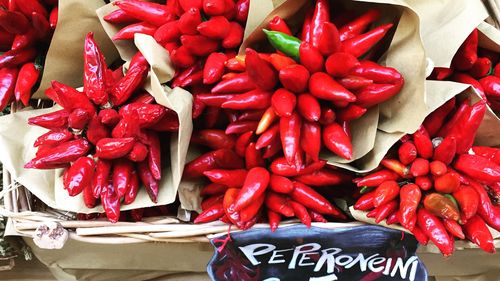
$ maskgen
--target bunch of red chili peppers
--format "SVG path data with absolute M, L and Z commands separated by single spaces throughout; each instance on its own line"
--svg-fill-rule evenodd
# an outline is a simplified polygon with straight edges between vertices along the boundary
M 478 47 L 478 30 L 474 28 L 474 31 L 468 36 L 455 55 L 452 61 L 451 68 L 436 67 L 429 79 L 444 80 L 449 80 L 462 83 L 469 84 L 475 89 L 482 99 L 486 100 L 489 106 L 496 111 L 500 111 L 500 73 L 499 54 L 490 50 Z
M 43 127 L 51 130 L 38 138 L 34 144 L 38 149 L 36 157 L 26 164 L 26 168 L 46 169 L 65 168 L 63 176 L 64 186 L 70 196 L 75 196 L 83 192 L 83 198 L 86 206 L 90 208 L 95 206 L 99 197 L 109 220 L 114 222 L 119 219 L 121 199 L 125 205 L 132 203 L 137 195 L 141 181 L 153 202 L 157 201 L 161 176 L 161 152 L 160 133 L 177 131 L 179 125 L 176 113 L 156 103 L 151 95 L 141 88 L 149 70 L 149 65 L 140 52 L 133 58 L 124 76 L 121 67 L 114 71 L 108 69 L 103 55 L 90 32 L 86 37 L 84 51 L 84 66 L 83 93 L 56 81 L 52 81 L 52 87 L 45 92 L 47 96 L 63 107 L 63 109 L 28 119 L 29 124 Z
M 4 0 L 0 2 L 0 50 L 5 53 L 0 55 L 0 111 L 3 111 L 9 104 L 14 99 L 26 106 L 29 102 L 32 93 L 40 75 L 40 65 L 35 63 L 35 59 L 44 55 L 48 46 L 57 22 L 58 0 Z
M 388 224 L 398 223 L 413 233 L 419 242 L 425 245 L 430 238 L 444 255 L 451 255 L 454 249 L 454 238 L 468 239 L 487 252 L 496 252 L 492 236 L 486 225 L 500 231 L 500 208 L 494 203 L 500 198 L 500 148 L 472 146 L 477 130 L 486 112 L 486 103 L 482 100 L 471 106 L 467 98 L 456 107 L 457 100 L 453 98 L 427 117 L 423 125 L 414 134 L 405 136 L 395 148 L 395 156 L 382 159 L 380 170 L 354 181 L 361 190 L 362 196 L 357 200 L 354 209 L 370 211 L 366 216 L 374 218 L 377 223 L 385 219 Z M 488 191 L 493 195 L 494 201 L 489 198 Z
M 128 40 L 133 39 L 135 33 L 141 33 L 153 36 L 165 49 L 169 51 L 171 60 L 176 68 L 176 77 L 172 84 L 172 88 L 179 86 L 185 88 L 202 86 L 203 83 L 208 85 L 217 82 L 217 78 L 207 76 L 217 74 L 203 75 L 203 64 L 220 64 L 223 68 L 225 60 L 236 55 L 235 50 L 241 45 L 249 7 L 249 0 L 240 0 L 236 2 L 232 0 L 204 0 L 190 1 L 168 0 L 165 5 L 134 0 L 112 2 L 120 8 L 103 17 L 107 21 L 114 24 L 123 24 L 127 25 L 114 35 L 113 40 Z
M 386 100 L 398 93 L 403 85 L 403 78 L 395 69 L 381 66 L 371 61 L 359 61 L 358 57 L 366 53 L 385 36 L 392 24 L 385 25 L 366 31 L 370 24 L 381 16 L 377 10 L 371 10 L 347 23 L 339 29 L 330 21 L 329 1 L 318 0 L 306 17 L 300 39 L 294 37 L 284 20 L 279 17 L 273 18 L 269 24 L 270 31 L 265 30 L 268 40 L 279 52 L 270 54 L 259 53 L 247 47 L 245 55 L 226 60 L 225 67 L 232 72 L 224 74 L 224 64 L 211 64 L 209 59 L 205 65 L 206 73 L 216 73 L 214 80 L 219 82 L 207 93 L 196 94 L 195 99 L 207 106 L 203 120 L 196 125 L 204 129 L 194 133 L 192 142 L 214 149 L 187 164 L 184 176 L 190 178 L 207 177 L 212 183 L 202 188 L 202 194 L 205 198 L 202 204 L 203 211 L 194 222 L 206 222 L 220 219 L 245 230 L 260 219 L 260 214 L 266 211 L 272 230 L 276 229 L 282 217 L 296 217 L 308 226 L 314 221 L 327 221 L 322 215 L 329 215 L 337 219 L 345 219 L 344 215 L 318 192 L 320 187 L 344 184 L 350 179 L 346 172 L 325 167 L 326 162 L 318 157 L 323 146 L 346 159 L 352 158 L 352 147 L 347 123 L 362 116 L 368 108 Z

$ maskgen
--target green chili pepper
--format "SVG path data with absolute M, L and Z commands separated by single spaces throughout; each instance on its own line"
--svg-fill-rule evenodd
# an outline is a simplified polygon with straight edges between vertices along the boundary
M 298 62 L 300 61 L 299 53 L 299 49 L 301 42 L 301 40 L 293 36 L 288 35 L 284 33 L 276 31 L 271 31 L 264 29 L 263 30 L 272 46 L 283 53 L 292 58 Z

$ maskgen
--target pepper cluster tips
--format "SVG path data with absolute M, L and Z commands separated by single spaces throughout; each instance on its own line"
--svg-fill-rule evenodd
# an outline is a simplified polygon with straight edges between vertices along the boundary
M 3 52 L 0 56 L 0 111 L 3 111 L 13 100 L 27 106 L 37 83 L 39 79 L 42 66 L 40 64 L 43 60 L 54 30 L 57 24 L 57 14 L 58 12 L 57 1 L 21 0 L 0 1 L 0 51 Z
M 446 257 L 454 252 L 454 239 L 466 239 L 476 244 L 485 251 L 495 253 L 495 248 L 492 236 L 487 226 L 500 231 L 500 209 L 496 205 L 500 196 L 500 149 L 473 145 L 474 138 L 486 111 L 486 104 L 483 100 L 471 105 L 469 99 L 459 102 L 453 98 L 428 116 L 421 127 L 414 134 L 404 136 L 388 157 L 382 160 L 380 169 L 373 173 L 353 180 L 360 189 L 361 196 L 353 207 L 358 210 L 369 211 L 367 216 L 375 219 L 377 223 L 385 219 L 387 224 L 398 223 L 414 234 L 418 241 L 425 245 L 430 239 Z M 493 196 L 493 200 L 488 196 L 490 192 Z
M 83 199 L 87 208 L 94 208 L 100 199 L 109 221 L 115 222 L 120 218 L 120 203 L 129 204 L 135 201 L 141 182 L 152 201 L 157 202 L 162 169 L 162 139 L 165 133 L 177 131 L 179 126 L 177 114 L 161 105 L 155 103 L 154 98 L 141 87 L 149 70 L 149 65 L 143 56 L 139 53 L 133 58 L 124 76 L 121 67 L 115 70 L 108 69 L 103 55 L 90 32 L 85 38 L 84 57 L 83 93 L 57 81 L 52 81 L 52 86 L 45 93 L 63 109 L 28 119 L 29 124 L 43 127 L 49 130 L 35 141 L 34 145 L 38 150 L 35 157 L 25 165 L 25 168 L 46 169 L 64 168 L 63 179 L 64 187 L 71 197 L 83 193 Z

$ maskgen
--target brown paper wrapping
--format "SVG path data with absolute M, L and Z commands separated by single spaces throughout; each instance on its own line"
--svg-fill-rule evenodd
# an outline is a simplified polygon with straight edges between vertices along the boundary
M 482 21 L 488 17 L 487 11 L 483 4 L 480 0 L 444 0 L 440 1 L 426 0 L 406 0 L 412 7 L 420 17 L 421 31 L 422 40 L 426 51 L 426 56 L 430 58 L 434 63 L 436 67 L 449 67 L 452 59 L 454 55 L 462 43 L 466 38 Z
M 381 0 L 383 1 L 357 1 L 347 4 L 359 8 L 365 8 L 378 2 L 378 7 L 383 11 L 384 15 L 382 22 L 397 22 L 396 18 L 401 16 L 388 50 L 380 63 L 398 69 L 405 78 L 405 85 L 400 93 L 392 99 L 372 109 L 364 116 L 351 124 L 351 128 L 353 143 L 353 159 L 348 161 L 325 151 L 321 156 L 330 163 L 341 166 L 347 163 L 355 161 L 366 155 L 374 148 L 377 134 L 377 128 L 388 132 L 404 132 L 409 133 L 415 131 L 424 119 L 427 109 L 424 99 L 425 59 L 423 46 L 419 36 L 419 18 L 404 1 Z M 301 23 L 304 13 L 310 2 L 305 0 L 285 1 L 266 17 L 262 23 L 248 37 L 243 43 L 240 49 L 241 54 L 247 46 L 254 46 L 266 41 L 262 29 L 267 27 L 269 20 L 276 15 L 288 20 L 289 25 L 293 28 Z M 374 2 L 369 4 L 366 2 Z
M 103 0 L 88 0 L 84 1 L 76 0 L 59 0 L 59 13 L 58 24 L 53 36 L 46 58 L 41 83 L 37 91 L 34 93 L 33 98 L 45 98 L 44 91 L 49 87 L 52 80 L 56 80 L 74 87 L 82 86 L 83 60 L 83 54 L 84 38 L 88 32 L 94 32 L 94 37 L 105 55 L 108 65 L 118 58 L 116 50 L 99 23 L 95 10 L 105 4 Z

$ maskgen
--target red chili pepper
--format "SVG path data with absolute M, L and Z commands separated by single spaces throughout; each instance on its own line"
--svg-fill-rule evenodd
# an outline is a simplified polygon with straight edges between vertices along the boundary
M 280 120 L 280 137 L 284 154 L 286 159 L 288 163 L 293 163 L 300 147 L 300 135 L 302 123 L 301 118 L 295 111 L 290 117 L 282 117 Z
M 414 229 L 416 221 L 417 213 L 417 209 L 422 195 L 420 189 L 417 185 L 413 184 L 406 184 L 401 188 L 400 193 L 400 206 L 399 210 L 400 214 L 399 221 L 402 226 L 411 231 Z
M 127 138 L 104 138 L 98 141 L 96 145 L 96 151 L 95 156 L 104 159 L 114 159 L 122 157 L 126 155 L 130 152 L 133 147 L 135 142 L 134 138 L 129 137 Z
M 460 239 L 465 239 L 465 236 L 462 230 L 462 227 L 456 221 L 448 219 L 443 219 L 443 223 L 447 231 L 452 235 Z
M 482 78 L 479 82 L 484 90 L 485 94 L 488 99 L 499 99 L 500 97 L 500 78 L 492 75 Z M 484 98 L 484 96 L 481 97 Z
M 24 14 L 25 16 L 30 17 L 33 12 L 35 12 L 42 15 L 43 17 L 47 18 L 48 14 L 46 10 L 40 2 L 41 1 L 35 0 L 25 0 L 27 1 L 21 0 L 15 0 L 13 4 L 16 8 L 18 10 Z
M 490 59 L 486 57 L 480 57 L 482 58 L 478 58 L 471 68 L 469 72 L 472 76 L 478 79 L 487 76 L 490 71 L 492 64 Z
M 327 107 L 329 106 L 322 105 L 321 108 L 321 117 L 319 121 L 321 125 L 327 125 L 331 124 L 335 121 L 336 117 L 335 111 L 332 110 L 334 109 Z
M 275 111 L 272 107 L 270 107 L 266 109 L 266 111 L 262 114 L 261 114 L 259 123 L 256 130 L 256 134 L 258 135 L 268 131 L 269 128 L 277 118 Z
M 20 101 L 26 106 L 28 105 L 32 90 L 38 79 L 40 72 L 36 67 L 34 63 L 25 63 L 21 68 L 19 72 L 14 92 L 16 101 Z
M 381 165 L 394 172 L 403 178 L 407 178 L 409 176 L 410 170 L 407 166 L 395 159 L 390 159 L 386 158 L 381 161 Z
M 300 44 L 299 51 L 300 62 L 310 73 L 314 73 L 318 72 L 323 71 L 324 67 L 324 60 L 323 56 L 319 50 L 311 44 L 307 42 L 303 42 Z
M 160 140 L 158 134 L 150 132 L 146 132 L 146 143 L 149 148 L 147 162 L 148 160 L 149 169 L 154 178 L 159 181 L 161 178 L 161 147 Z
M 293 210 L 296 217 L 305 225 L 309 228 L 311 227 L 311 217 L 309 214 L 308 210 L 301 204 L 297 202 L 293 201 L 289 201 L 289 203 Z
M 110 126 L 114 126 L 119 122 L 121 118 L 116 110 L 115 110 L 111 108 L 106 108 L 108 109 L 101 109 L 98 114 L 99 121 L 104 124 Z
M 182 46 L 178 48 L 173 50 L 170 55 L 172 63 L 176 66 L 184 68 L 187 68 L 193 66 L 196 62 L 196 57 L 192 55 L 186 47 Z M 180 86 L 179 82 L 176 83 L 177 79 L 172 84 L 172 86 Z
M 384 205 L 389 202 L 396 198 L 399 194 L 400 190 L 399 185 L 394 181 L 387 181 L 385 182 L 384 182 L 375 189 L 374 202 L 374 206 L 377 207 Z
M 96 166 L 94 176 L 92 179 L 92 193 L 95 199 L 100 198 L 102 192 L 106 187 L 108 183 L 108 178 L 110 174 L 112 166 L 112 163 L 109 161 L 101 159 L 97 159 Z
M 444 80 L 451 76 L 453 74 L 454 70 L 450 68 L 440 67 L 435 67 L 429 78 L 431 80 Z
M 479 196 L 479 204 L 477 212 L 482 219 L 486 221 L 487 224 L 496 230 L 500 232 L 500 209 L 493 204 L 490 199 L 484 187 L 480 184 L 472 180 L 471 179 L 470 185 L 476 192 Z
M 115 106 L 121 105 L 130 98 L 134 91 L 140 87 L 146 77 L 148 73 L 149 67 L 145 65 L 141 65 L 129 69 L 125 76 L 116 83 L 110 91 L 110 98 L 112 102 Z
M 281 117 L 288 117 L 292 116 L 292 114 L 295 108 L 296 104 L 296 96 L 292 93 L 282 88 L 281 88 L 274 92 L 272 96 L 271 101 L 272 106 L 277 115 Z
M 51 29 L 47 17 L 41 14 L 34 12 L 33 12 L 31 16 L 31 22 L 36 34 L 38 35 L 38 38 L 43 39 L 47 38 L 51 33 Z
M 324 128 L 322 136 L 323 144 L 331 151 L 345 159 L 352 159 L 352 146 L 350 137 L 345 133 L 343 129 L 340 125 L 336 123 L 332 123 Z
M 386 220 L 386 224 L 390 225 L 401 222 L 400 221 L 399 218 L 399 210 L 397 211 L 395 211 L 388 216 Z M 416 222 L 416 218 L 415 216 L 415 220 Z
M 0 110 L 4 110 L 10 102 L 14 96 L 15 89 L 17 76 L 18 76 L 18 72 L 16 68 L 1 68 L 0 71 Z M 39 117 L 30 118 L 30 120 L 42 121 L 43 117 L 39 116 Z M 46 125 L 50 125 L 50 123 Z M 28 121 L 31 122 L 33 121 Z
M 159 184 L 158 180 L 155 179 L 153 175 L 149 169 L 149 164 L 145 161 L 141 162 L 139 162 L 137 166 L 137 171 L 140 178 L 142 182 L 145 187 L 148 194 L 152 202 L 157 203 L 158 194 L 159 190 Z
M 34 47 L 26 49 L 22 49 L 10 50 L 0 55 L 0 68 L 8 68 L 18 66 L 33 60 L 36 56 L 37 55 L 37 51 Z
M 73 129 L 78 130 L 83 130 L 85 127 L 89 122 L 91 118 L 90 114 L 86 111 L 82 109 L 77 108 L 72 111 L 68 117 L 68 126 Z
M 478 30 L 474 29 L 471 34 L 467 37 L 456 53 L 452 61 L 452 65 L 458 70 L 464 71 L 470 69 L 477 60 L 478 36 Z
M 194 35 L 198 34 L 197 26 L 201 23 L 202 23 L 202 19 L 201 15 L 200 10 L 199 8 L 192 8 L 185 10 L 185 13 L 181 15 L 178 21 L 178 27 L 181 33 L 181 34 L 188 35 Z
M 109 133 L 109 129 L 100 122 L 98 117 L 94 116 L 90 121 L 88 124 L 87 130 L 86 132 L 86 136 L 89 141 L 90 142 L 95 145 L 99 142 L 98 141 L 104 138 L 108 138 L 110 134 Z
M 429 237 L 432 242 L 436 245 L 444 256 L 448 256 L 452 254 L 454 250 L 454 240 L 450 238 L 444 226 L 437 217 L 436 217 L 421 207 L 418 211 L 418 225 L 425 235 Z
M 79 194 L 86 188 L 91 185 L 91 182 L 93 177 L 95 165 L 93 160 L 88 157 L 79 157 L 71 166 L 68 170 L 65 171 L 64 180 L 64 187 L 68 192 L 69 196 L 75 196 Z
M 91 32 L 87 34 L 85 41 L 84 54 L 84 77 L 83 81 L 85 93 L 95 104 L 100 105 L 107 103 L 106 80 L 106 72 L 107 68 L 104 56 L 98 46 L 93 37 L 93 33 Z
M 374 187 L 378 186 L 384 182 L 386 181 L 393 180 L 397 180 L 399 176 L 395 173 L 389 170 L 384 169 L 379 171 L 378 171 L 365 176 L 361 178 L 354 179 L 353 182 L 359 187 L 366 186 L 370 187 Z
M 249 10 L 250 2 L 249 0 L 241 0 L 237 1 L 235 9 L 236 11 L 235 19 L 239 22 L 241 23 L 245 23 L 247 19 Z
M 421 126 L 413 135 L 413 140 L 417 150 L 418 154 L 421 158 L 428 159 L 432 158 L 433 154 L 433 148 L 432 141 L 431 141 L 427 132 L 423 126 Z
M 174 20 L 174 15 L 172 10 L 169 10 L 167 6 L 155 3 L 139 1 L 140 0 L 129 0 L 125 1 L 116 1 L 112 4 L 117 6 L 129 15 L 139 20 L 144 21 L 156 26 L 160 26 L 169 21 Z
M 416 184 L 423 190 L 429 190 L 433 187 L 433 183 L 431 180 L 428 176 L 421 176 L 415 178 L 415 184 Z
M 193 132 L 191 140 L 194 143 L 203 145 L 207 146 L 212 149 L 216 150 L 217 149 L 227 148 L 228 149 L 232 148 L 235 144 L 235 139 L 231 136 L 226 135 L 223 130 L 207 129 Z
M 236 199 L 234 203 L 234 210 L 239 211 L 248 206 L 255 200 L 259 198 L 265 191 L 269 183 L 270 179 L 269 172 L 265 169 L 260 167 L 256 167 L 249 170 L 244 181 L 243 186 Z M 236 178 L 231 181 L 236 181 Z
M 449 132 L 457 123 L 468 110 L 470 110 L 470 98 L 466 97 L 462 102 L 458 108 L 451 117 L 449 121 L 444 124 L 439 131 L 437 135 L 442 137 L 447 136 Z
M 285 177 L 277 175 L 272 174 L 270 177 L 269 188 L 273 191 L 279 193 L 288 194 L 292 192 L 294 188 L 293 183 L 292 181 Z
M 117 195 L 111 182 L 103 189 L 103 191 L 101 195 L 101 201 L 107 218 L 110 222 L 114 223 L 118 221 L 120 217 L 120 199 Z
M 425 196 L 423 203 L 426 210 L 433 214 L 437 216 L 445 219 L 449 219 L 457 221 L 461 218 L 457 207 L 451 199 L 438 193 L 432 193 Z
M 202 188 L 200 192 L 200 196 L 204 197 L 207 196 L 220 195 L 225 193 L 225 192 L 229 187 L 224 185 L 212 183 L 209 183 Z
M 442 126 L 446 118 L 449 114 L 455 107 L 456 99 L 452 98 L 444 104 L 434 111 L 424 120 L 423 125 L 429 134 L 430 136 L 434 137 Z
M 337 117 L 339 121 L 343 122 L 355 120 L 359 118 L 364 115 L 367 111 L 367 109 L 356 105 L 354 104 L 350 104 L 345 108 L 340 109 L 337 113 Z
M 399 160 L 405 165 L 407 165 L 413 162 L 417 157 L 417 150 L 413 142 L 409 141 L 404 143 L 399 147 L 398 152 Z
M 292 65 L 297 65 L 296 61 L 289 57 L 276 53 L 272 53 L 270 56 L 270 62 L 276 70 L 280 71 L 280 72 L 284 69 Z M 280 80 L 282 79 L 280 76 Z M 284 82 L 282 81 L 281 81 L 282 83 Z
M 234 76 L 234 77 L 224 80 L 220 81 L 217 85 L 212 88 L 211 93 L 214 94 L 233 94 L 246 92 L 255 89 L 256 87 L 246 72 Z
M 213 17 L 213 16 L 217 16 L 225 14 L 228 10 L 227 3 L 231 2 L 233 7 L 229 7 L 232 11 L 235 7 L 233 1 L 215 0 L 203 0 L 203 9 L 206 14 Z
M 428 244 L 429 238 L 418 226 L 415 226 L 412 232 L 412 233 L 420 244 L 424 245 L 424 246 Z
M 222 47 L 226 49 L 236 48 L 236 47 L 240 46 L 243 39 L 244 34 L 244 30 L 243 27 L 239 24 L 235 22 L 231 22 L 228 34 L 223 40 L 222 43 Z
M 108 22 L 114 24 L 129 24 L 138 22 L 138 20 L 127 13 L 123 10 L 119 9 L 117 9 L 104 16 L 103 19 Z M 52 26 L 52 11 L 51 13 L 50 21 L 51 23 L 51 28 Z M 58 8 L 57 7 L 53 9 L 53 10 Z
M 301 202 L 304 206 L 317 212 L 321 214 L 328 214 L 339 217 L 343 217 L 344 215 L 324 198 L 324 197 L 308 186 L 299 182 L 294 182 L 294 189 L 291 194 L 291 196 L 294 201 Z
M 300 93 L 305 92 L 307 88 L 310 75 L 306 67 L 298 64 L 294 64 L 283 68 L 279 71 L 279 79 L 282 84 L 284 88 L 295 93 Z
M 320 44 L 321 35 L 324 31 L 323 23 L 330 21 L 330 8 L 329 1 L 325 0 L 317 0 L 316 2 L 314 11 L 311 18 L 310 27 L 310 41 L 312 45 L 317 48 Z
M 423 176 L 427 175 L 429 172 L 429 161 L 425 159 L 419 158 L 418 158 L 414 160 L 410 168 L 410 171 L 411 173 L 414 177 Z
M 482 99 L 486 99 L 485 92 L 485 91 L 482 84 L 471 76 L 466 73 L 456 73 L 452 76 L 451 80 L 457 82 L 466 84 L 470 84 Z
M 278 74 L 271 64 L 265 60 L 261 58 L 257 52 L 252 49 L 248 48 L 244 51 L 246 52 L 245 61 L 248 75 L 255 85 L 260 88 L 264 90 L 269 91 L 274 89 L 278 81 Z
M 335 25 L 335 24 L 328 22 L 324 22 L 322 28 L 322 32 L 318 41 L 318 49 L 322 54 L 324 56 L 328 56 L 332 54 L 340 51 L 341 47 L 341 43 L 340 38 L 339 31 Z
M 398 205 L 397 201 L 395 200 L 388 202 L 380 206 L 375 209 L 376 214 L 375 215 L 375 222 L 378 223 L 385 219 L 392 213 L 396 211 L 397 211 Z
M 212 53 L 217 51 L 219 48 L 219 42 L 217 41 L 201 35 L 182 35 L 180 38 L 182 45 L 192 54 L 196 56 L 207 56 Z
M 295 180 L 307 185 L 312 186 L 316 186 L 320 187 L 325 186 L 331 186 L 338 185 L 346 183 L 350 181 L 350 176 L 340 171 L 330 169 L 326 168 L 323 168 L 319 170 L 312 173 L 302 175 L 295 177 Z
M 223 205 L 222 203 L 218 203 L 216 204 L 211 206 L 207 209 L 203 210 L 203 212 L 198 215 L 194 221 L 194 223 L 204 223 L 214 221 L 220 218 L 225 214 L 224 210 Z
M 181 36 L 181 32 L 179 28 L 179 22 L 180 21 L 177 20 L 173 21 L 167 22 L 159 27 L 155 32 L 153 37 L 157 42 L 161 43 L 174 42 Z M 173 49 L 172 51 L 169 51 L 169 53 L 172 53 Z
M 333 101 L 341 101 L 352 102 L 356 101 L 356 97 L 350 92 L 344 88 L 339 84 L 332 78 L 328 74 L 321 72 L 319 72 L 312 75 L 309 81 L 309 89 L 312 95 L 318 98 Z
M 37 41 L 38 40 L 36 32 L 33 28 L 32 28 L 27 31 L 27 32 L 23 34 L 19 34 L 15 36 L 13 42 L 11 39 L 11 50 L 19 50 L 26 49 L 34 45 Z
M 456 141 L 455 137 L 451 136 L 446 136 L 443 140 L 435 149 L 433 159 L 436 160 L 440 161 L 448 165 L 451 163 L 456 153 L 457 142 Z
M 36 139 L 33 146 L 35 147 L 42 146 L 55 146 L 73 139 L 73 134 L 67 130 L 65 129 L 56 129 L 48 132 L 42 135 Z
M 340 38 L 341 42 L 361 34 L 365 31 L 368 26 L 380 18 L 380 11 L 377 9 L 371 9 L 366 12 L 357 18 L 350 22 L 344 25 L 339 29 Z
M 278 31 L 284 33 L 288 35 L 292 35 L 292 33 L 290 30 L 290 29 L 284 20 L 280 16 L 276 15 L 269 21 L 269 29 L 273 31 Z
M 87 185 L 86 185 L 83 191 L 83 199 L 84 203 L 87 208 L 94 208 L 96 205 L 96 198 L 94 198 L 92 192 L 92 188 L 90 184 L 89 184 Z
M 364 194 L 357 200 L 354 206 L 354 209 L 357 210 L 366 211 L 374 208 L 374 202 L 375 192 L 372 191 Z
M 477 155 L 487 158 L 492 161 L 499 165 L 500 165 L 500 148 L 496 148 L 484 146 L 472 146 L 472 151 Z
M 492 253 L 496 252 L 494 243 L 493 238 L 483 219 L 479 216 L 474 216 L 467 221 L 463 226 L 464 233 L 467 239 L 478 245 L 482 249 L 487 252 Z
M 309 42 L 311 41 L 311 25 L 312 17 L 314 12 L 314 8 L 312 5 L 306 12 L 304 20 L 302 26 L 301 34 L 300 38 L 302 41 Z
M 360 76 L 361 77 L 372 80 L 376 83 L 385 84 L 394 84 L 399 82 L 403 78 L 401 74 L 395 69 L 390 67 L 385 67 L 373 62 L 369 61 L 361 61 L 351 72 L 352 75 Z
M 313 96 L 309 94 L 305 93 L 298 96 L 297 105 L 298 112 L 301 114 L 304 119 L 311 122 L 318 122 L 321 116 L 321 108 L 319 103 L 317 99 Z
M 274 232 L 275 232 L 278 227 L 281 220 L 281 214 L 273 211 L 271 210 L 267 210 L 268 221 L 269 221 L 271 231 Z
M 246 148 L 249 144 L 253 135 L 253 131 L 248 131 L 239 136 L 237 140 L 236 140 L 234 152 L 235 150 L 236 154 L 243 157 L 245 155 L 246 149 Z
M 203 75 L 203 84 L 214 84 L 220 80 L 224 72 L 224 63 L 227 59 L 226 55 L 222 53 L 211 53 L 208 57 L 205 63 Z
M 124 196 L 124 203 L 128 205 L 134 202 L 138 192 L 139 186 L 139 177 L 135 169 L 134 169 L 131 174 L 128 182 L 127 191 Z
M 75 109 L 82 109 L 88 112 L 92 117 L 95 113 L 95 108 L 92 102 L 88 98 L 85 94 L 78 91 L 73 88 L 61 83 L 56 81 L 52 81 L 52 87 L 55 91 L 57 95 L 60 105 L 64 108 L 69 111 L 73 111 Z
M 300 146 L 305 153 L 314 161 L 317 162 L 319 159 L 319 154 L 321 147 L 321 128 L 319 124 L 311 122 L 304 122 L 302 125 L 300 139 Z
M 434 179 L 434 187 L 438 192 L 447 193 L 452 193 L 457 190 L 460 185 L 460 180 L 456 174 L 454 173 L 449 172 L 445 174 Z
M 140 23 L 131 24 L 126 26 L 116 33 L 112 38 L 113 41 L 124 40 L 131 40 L 133 39 L 135 34 L 138 33 L 154 36 L 155 33 L 157 29 L 157 27 L 151 24 L 144 22 L 138 22 Z
M 268 192 L 266 193 L 265 204 L 268 209 L 272 211 L 282 215 L 286 217 L 290 217 L 294 216 L 294 212 L 292 208 L 288 206 L 288 202 L 287 198 L 282 195 L 272 192 Z
M 372 84 L 365 87 L 356 93 L 357 101 L 356 99 L 356 104 L 360 106 L 365 108 L 369 108 L 373 106 L 381 103 L 391 98 L 395 95 L 400 92 L 400 91 L 403 86 L 404 82 L 403 78 L 394 84 Z
M 389 24 L 381 25 L 367 32 L 343 41 L 342 48 L 343 52 L 348 52 L 356 57 L 360 57 L 367 52 L 382 39 L 393 25 L 392 23 Z
M 260 151 L 256 149 L 255 145 L 256 144 L 252 142 L 247 146 L 245 154 L 246 168 L 249 169 L 256 167 L 264 167 L 265 165 L 264 158 L 263 160 L 262 155 Z
M 431 162 L 429 166 L 431 173 L 434 176 L 440 176 L 445 174 L 448 170 L 447 165 L 444 163 L 440 161 L 436 160 L 436 161 Z
M 4 10 L 0 10 L 0 26 L 8 32 L 14 34 L 23 34 L 27 32 L 30 28 L 30 23 L 27 17 L 22 14 L 22 13 L 15 11 Z M 31 13 L 28 17 L 31 18 Z
M 268 108 L 271 104 L 271 93 L 258 89 L 256 89 L 242 94 L 236 95 L 234 97 L 230 98 L 221 105 L 222 108 L 242 110 L 253 109 L 264 109 Z
M 250 131 L 254 131 L 257 129 L 258 123 L 259 122 L 253 121 L 237 121 L 228 125 L 225 131 L 226 134 L 241 134 Z
M 239 187 L 243 186 L 245 179 L 247 176 L 247 170 L 243 169 L 228 170 L 222 169 L 215 169 L 209 170 L 202 173 L 211 181 L 211 182 L 228 186 L 233 187 Z
M 75 161 L 79 158 L 87 154 L 91 147 L 88 141 L 84 139 L 78 139 L 63 143 L 57 146 L 49 148 L 40 157 L 36 157 L 24 165 L 25 168 L 46 169 L 52 169 L 56 167 L 60 166 L 64 167 L 67 163 Z
M 200 34 L 208 38 L 213 39 L 224 39 L 227 35 L 229 33 L 230 25 L 229 21 L 223 16 L 214 16 L 208 20 L 201 23 L 197 26 L 197 29 Z
M 481 182 L 484 182 L 489 184 L 493 184 L 500 181 L 500 165 L 497 164 L 482 156 L 466 154 L 461 154 L 463 155 L 459 155 L 454 165 L 455 169 Z
M 307 166 L 297 166 L 294 164 L 289 164 L 285 158 L 281 157 L 276 159 L 271 163 L 270 168 L 273 173 L 279 175 L 287 177 L 291 177 L 296 176 L 312 173 L 324 167 L 327 161 L 321 160 L 312 163 Z M 265 153 L 264 156 L 265 159 Z
M 122 197 L 126 194 L 131 174 L 134 169 L 133 163 L 127 160 L 123 159 L 119 159 L 113 162 L 113 170 L 112 179 L 115 190 L 118 197 Z

